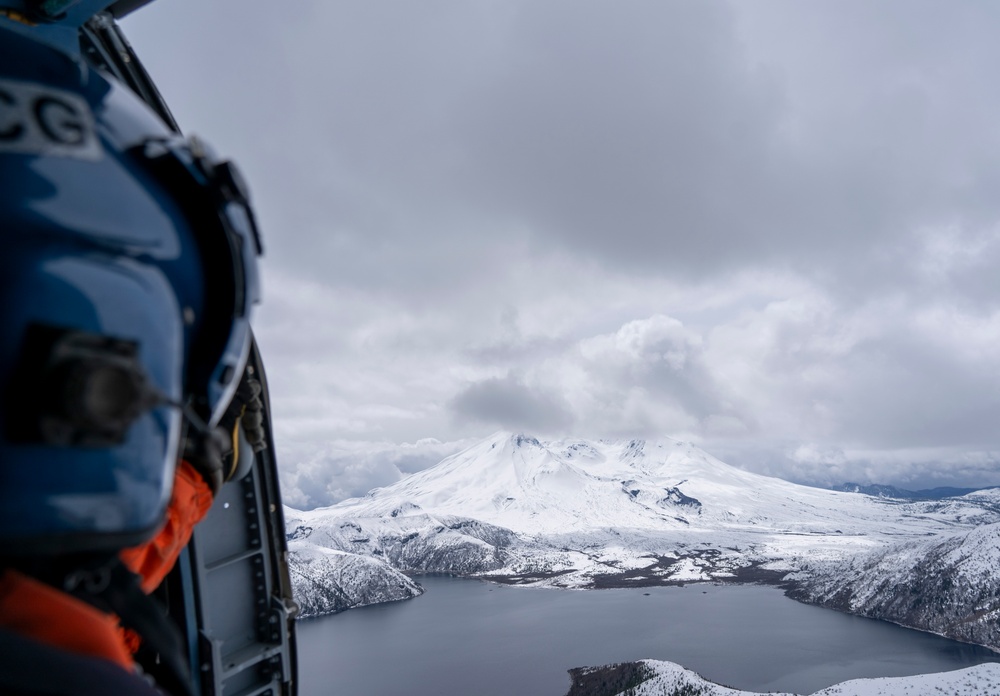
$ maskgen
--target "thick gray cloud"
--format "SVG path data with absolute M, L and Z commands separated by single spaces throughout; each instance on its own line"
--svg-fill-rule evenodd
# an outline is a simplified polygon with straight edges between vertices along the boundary
M 893 252 L 920 227 L 989 225 L 997 215 L 998 144 L 992 135 L 1000 104 L 989 88 L 996 49 L 988 31 L 998 11 L 987 5 L 966 4 L 958 11 L 941 3 L 814 4 L 806 9 L 775 2 L 753 9 L 721 3 L 553 2 L 309 3 L 279 23 L 266 24 L 267 7 L 243 2 L 236 13 L 221 3 L 188 34 L 213 46 L 210 62 L 197 52 L 171 59 L 201 63 L 200 87 L 170 86 L 176 95 L 202 89 L 191 112 L 212 111 L 211 132 L 242 131 L 262 163 L 259 187 L 291 199 L 274 228 L 298 243 L 274 246 L 274 256 L 304 271 L 390 292 L 400 285 L 419 288 L 419 298 L 472 282 L 489 282 L 496 277 L 474 262 L 521 244 L 516 253 L 556 247 L 599 256 L 603 265 L 698 276 L 756 262 L 793 262 L 811 270 L 879 270 L 879 279 L 898 267 L 858 250 Z
M 524 384 L 517 376 L 509 375 L 504 378 L 491 378 L 471 384 L 454 398 L 450 405 L 457 419 L 495 425 L 502 429 L 547 433 L 565 431 L 573 426 L 573 418 L 566 403 L 560 398 Z
M 270 369 L 281 460 L 301 505 L 326 503 L 422 467 L 384 455 L 430 437 L 451 444 L 500 428 L 589 437 L 673 434 L 695 439 L 733 463 L 808 482 L 836 479 L 999 483 L 1000 289 L 996 280 L 1000 249 L 1000 91 L 995 86 L 997 6 L 969 1 L 767 2 L 554 1 L 302 2 L 276 19 L 272 5 L 249 0 L 157 2 L 126 21 L 126 29 L 182 123 L 245 165 L 266 234 L 265 303 L 255 323 Z

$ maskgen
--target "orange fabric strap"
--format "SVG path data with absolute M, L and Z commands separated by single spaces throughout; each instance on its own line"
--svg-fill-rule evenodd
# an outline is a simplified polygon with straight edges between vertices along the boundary
M 120 558 L 128 569 L 140 576 L 142 589 L 148 594 L 157 588 L 173 567 L 179 555 L 190 539 L 195 525 L 203 519 L 212 505 L 213 497 L 212 492 L 201 476 L 189 462 L 182 461 L 175 476 L 174 487 L 163 527 L 151 540 L 143 544 L 120 552 Z
M 6 570 L 0 577 L 0 627 L 24 636 L 73 653 L 107 659 L 130 671 L 135 667 L 131 656 L 139 642 L 138 637 L 120 627 L 117 615 L 105 613 L 50 586 L 14 570 Z M 148 594 L 156 589 L 174 565 L 180 553 L 189 541 L 195 525 L 207 514 L 213 499 L 211 491 L 200 475 L 188 462 L 182 462 L 177 471 L 164 525 L 151 540 L 141 545 L 120 552 L 120 557 L 128 569 L 140 576 L 142 589 Z
M 108 660 L 129 671 L 135 669 L 131 654 L 121 639 L 118 617 L 105 613 L 46 584 L 13 570 L 6 570 L 0 577 L 0 627 L 22 636 L 77 654 Z

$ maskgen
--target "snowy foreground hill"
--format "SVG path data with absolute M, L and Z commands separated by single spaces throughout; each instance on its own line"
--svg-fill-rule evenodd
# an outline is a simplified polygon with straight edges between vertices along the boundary
M 403 574 L 374 559 L 293 540 L 289 542 L 289 568 L 295 597 L 300 609 L 299 618 L 307 618 L 343 611 L 350 608 L 415 597 L 424 592 L 419 586 Z
M 315 511 L 285 511 L 296 587 L 310 614 L 325 613 L 353 605 L 406 598 L 420 591 L 404 585 L 401 573 L 440 572 L 488 578 L 500 582 L 582 588 L 637 586 L 701 581 L 778 582 L 788 576 L 803 587 L 801 598 L 875 616 L 868 608 L 881 591 L 893 591 L 889 572 L 899 573 L 928 559 L 928 549 L 945 542 L 934 568 L 950 563 L 969 563 L 954 544 L 965 546 L 972 556 L 995 564 L 1000 542 L 979 529 L 1000 522 L 1000 492 L 991 491 L 942 501 L 911 502 L 812 488 L 738 470 L 688 443 L 671 440 L 614 442 L 574 440 L 544 443 L 522 435 L 500 433 L 430 468 L 360 498 Z M 955 611 L 974 630 L 950 635 L 998 647 L 976 624 L 993 623 L 995 604 L 983 604 L 988 597 L 948 595 L 958 606 Z M 971 564 L 946 587 L 973 588 Z M 900 623 L 943 632 L 926 621 L 926 613 Z M 858 582 L 849 598 L 836 590 L 840 581 Z M 356 583 L 375 584 L 380 590 L 369 593 Z M 968 544 L 954 540 L 970 535 Z
M 673 663 L 653 660 L 645 660 L 638 662 L 572 670 L 573 687 L 566 696 L 757 696 L 757 692 L 750 692 L 732 689 L 705 680 L 697 674 Z M 1000 664 L 988 663 L 962 670 L 935 674 L 918 675 L 909 677 L 850 680 L 815 692 L 810 696 L 927 696 L 933 694 L 946 694 L 950 696 L 984 696 L 1000 694 Z M 796 696 L 792 694 L 773 692 L 775 696 Z

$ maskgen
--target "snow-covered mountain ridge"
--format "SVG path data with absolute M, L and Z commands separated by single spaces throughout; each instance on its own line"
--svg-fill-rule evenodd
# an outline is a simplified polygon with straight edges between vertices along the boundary
M 655 660 L 643 660 L 638 662 L 570 670 L 573 685 L 566 696 L 757 696 L 757 692 L 737 690 L 709 682 L 697 674 L 674 663 Z M 947 694 L 951 696 L 987 696 L 1000 694 L 1000 664 L 988 663 L 957 671 L 892 678 L 862 679 L 850 680 L 815 692 L 810 696 L 922 696 L 932 694 Z M 775 696 L 797 696 L 793 694 L 771 692 Z
M 929 502 L 909 502 L 813 488 L 746 472 L 725 464 L 690 444 L 672 440 L 613 442 L 572 440 L 544 443 L 523 435 L 500 433 L 398 483 L 325 509 L 287 512 L 288 534 L 299 542 L 367 557 L 404 572 L 442 572 L 489 577 L 501 581 L 571 587 L 633 586 L 706 580 L 771 581 L 825 559 L 832 565 L 895 545 L 962 533 L 981 525 L 1000 522 L 1000 491 L 983 491 L 961 498 Z
M 826 487 L 831 490 L 862 493 L 875 497 L 890 498 L 905 500 L 940 500 L 948 498 L 958 497 L 979 491 L 995 489 L 996 486 L 976 488 L 939 487 L 929 489 L 911 490 L 899 488 L 895 486 L 882 484 L 861 484 L 853 482 L 847 482 L 842 484 Z
M 307 542 L 291 541 L 289 545 L 289 568 L 295 599 L 299 607 L 299 618 L 307 618 L 334 613 L 351 608 L 411 598 L 422 594 L 422 588 L 400 572 L 375 559 L 318 546 Z
M 853 558 L 806 564 L 796 576 L 795 598 L 852 613 L 885 620 L 1000 650 L 1000 524 L 989 524 L 960 533 L 895 545 Z

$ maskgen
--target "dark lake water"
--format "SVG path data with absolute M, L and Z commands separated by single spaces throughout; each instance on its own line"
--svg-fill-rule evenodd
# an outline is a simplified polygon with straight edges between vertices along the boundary
M 300 696 L 564 696 L 569 687 L 568 668 L 650 658 L 674 661 L 718 683 L 752 691 L 776 690 L 807 694 L 843 680 L 864 677 L 899 676 L 956 669 L 1000 659 L 1000 654 L 885 623 L 801 604 L 785 597 L 781 591 L 771 587 L 698 585 L 620 590 L 573 591 L 500 586 L 473 580 L 426 576 L 417 579 L 428 591 L 414 600 L 364 608 L 298 623 Z

